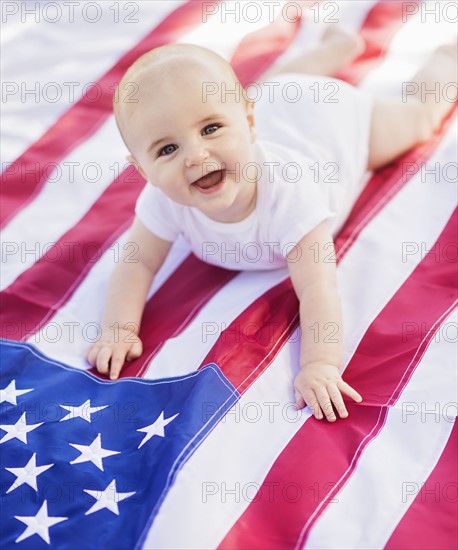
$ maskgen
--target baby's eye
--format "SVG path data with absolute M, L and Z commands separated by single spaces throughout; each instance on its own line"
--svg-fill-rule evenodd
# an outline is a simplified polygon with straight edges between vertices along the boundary
M 174 152 L 175 149 L 171 150 L 169 149 L 176 146 L 172 144 L 169 144 L 164 147 L 159 151 L 158 156 L 164 156 L 162 153 L 165 152 L 165 155 L 166 156 Z M 166 152 L 167 151 L 169 152 Z
M 217 123 L 209 125 L 204 128 L 204 131 L 208 129 L 209 128 L 214 128 L 218 129 L 222 126 L 220 125 L 222 124 Z M 209 133 L 213 133 L 215 132 L 211 132 Z

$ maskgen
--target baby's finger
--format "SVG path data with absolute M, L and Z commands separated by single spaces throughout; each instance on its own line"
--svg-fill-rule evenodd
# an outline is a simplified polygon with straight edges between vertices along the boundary
M 336 384 L 328 384 L 327 388 L 330 398 L 340 417 L 344 418 L 348 417 L 348 412 L 346 408 L 341 394 Z
M 109 362 L 112 352 L 110 347 L 106 346 L 100 348 L 97 355 L 96 364 L 97 369 L 99 373 L 104 374 L 108 374 L 108 366 Z
M 131 348 L 127 354 L 126 359 L 128 361 L 130 361 L 141 356 L 143 352 L 143 349 L 142 342 L 139 340 L 133 344 Z
M 118 378 L 125 361 L 125 352 L 121 349 L 116 349 L 113 353 L 110 364 L 110 379 L 115 380 Z
M 338 380 L 338 386 L 341 392 L 353 399 L 353 400 L 357 402 L 361 402 L 362 400 L 362 396 L 348 384 L 342 380 Z
M 304 393 L 304 398 L 307 405 L 310 408 L 316 419 L 320 420 L 324 417 L 320 407 L 316 394 L 313 390 L 309 390 Z
M 86 351 L 85 357 L 86 361 L 92 365 L 92 366 L 96 366 L 96 360 L 99 349 L 99 347 L 94 345 L 90 346 Z
M 296 388 L 294 392 L 295 394 L 296 409 L 299 410 L 305 407 L 305 401 L 300 392 L 299 392 Z
M 325 387 L 316 392 L 319 404 L 328 421 L 332 422 L 336 420 L 336 417 L 332 405 L 331 399 Z

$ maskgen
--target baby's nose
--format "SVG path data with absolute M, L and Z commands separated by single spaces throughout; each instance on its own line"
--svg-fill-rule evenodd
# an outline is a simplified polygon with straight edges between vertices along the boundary
M 200 164 L 208 158 L 209 154 L 206 148 L 202 144 L 192 147 L 190 147 L 187 152 L 185 161 L 186 167 L 190 167 L 197 164 Z

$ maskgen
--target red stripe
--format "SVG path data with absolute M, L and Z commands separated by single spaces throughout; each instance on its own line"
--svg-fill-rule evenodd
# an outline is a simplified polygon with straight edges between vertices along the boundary
M 413 547 L 417 550 L 429 550 L 433 549 L 454 550 L 458 547 L 458 459 L 457 455 L 458 443 L 458 425 L 455 420 L 451 433 L 444 450 L 437 464 L 424 483 L 413 502 L 391 536 L 386 545 L 384 550 L 409 550 Z
M 31 146 L 2 174 L 2 207 L 0 215 L 0 227 L 4 227 L 19 210 L 23 208 L 35 198 L 45 184 L 50 163 L 58 163 L 81 143 L 93 135 L 112 113 L 112 101 L 115 84 L 120 81 L 127 68 L 140 56 L 151 49 L 170 42 L 175 42 L 183 35 L 202 23 L 202 7 L 204 2 L 191 0 L 172 12 L 153 30 L 133 48 L 121 57 L 119 61 L 96 82 L 100 96 L 98 102 L 90 101 L 93 96 L 90 89 L 76 104 L 71 107 Z
M 405 22 L 412 12 L 405 10 L 406 3 L 397 1 L 387 0 L 382 0 L 375 5 L 370 11 L 362 26 L 359 34 L 364 39 L 366 47 L 364 52 L 355 60 L 339 71 L 334 76 L 354 85 L 359 84 L 364 77 L 381 63 L 393 38 L 403 23 Z M 422 0 L 414 0 L 411 4 L 420 4 Z
M 263 483 L 257 495 L 220 544 L 219 548 L 255 548 L 302 547 L 313 523 L 352 473 L 364 449 L 383 427 L 389 406 L 395 404 L 444 317 L 454 306 L 458 294 L 456 266 L 442 258 L 437 264 L 434 248 L 417 267 L 369 328 L 345 371 L 346 381 L 364 396 L 361 405 L 348 401 L 349 418 L 332 424 L 310 417 L 295 435 L 277 459 Z M 303 489 L 300 507 L 295 503 L 272 498 L 266 487 L 283 487 L 293 481 Z M 399 327 L 399 319 L 408 319 L 423 325 L 429 333 L 427 339 L 422 341 L 423 334 L 416 333 L 404 338 L 392 327 Z M 439 249 L 456 237 L 458 226 L 456 210 L 436 243 Z M 315 494 L 307 489 L 315 484 L 319 488 L 334 487 L 326 499 L 318 503 Z M 423 308 L 417 308 L 420 301 Z

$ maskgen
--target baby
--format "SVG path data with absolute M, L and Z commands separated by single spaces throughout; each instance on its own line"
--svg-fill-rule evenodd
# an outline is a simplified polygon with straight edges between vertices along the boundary
M 342 379 L 339 370 L 343 358 L 342 315 L 336 280 L 333 239 L 349 211 L 365 171 L 377 169 L 419 143 L 429 139 L 452 106 L 450 102 L 411 94 L 404 103 L 401 98 L 373 99 L 342 81 L 305 76 L 321 66 L 323 74 L 337 70 L 336 61 L 345 62 L 362 48 L 357 39 L 344 41 L 334 32 L 315 57 L 306 54 L 270 70 L 269 79 L 275 76 L 277 87 L 266 88 L 259 103 L 234 90 L 244 91 L 230 65 L 212 50 L 189 44 L 168 44 L 144 54 L 127 70 L 115 94 L 114 109 L 118 127 L 130 154 L 128 158 L 148 182 L 137 201 L 135 215 L 127 240 L 138 244 L 138 263 L 119 261 L 110 280 L 100 339 L 86 350 L 86 359 L 101 372 L 117 380 L 124 363 L 142 355 L 142 343 L 138 335 L 146 297 L 154 278 L 179 233 L 188 240 L 194 253 L 205 261 L 231 269 L 272 269 L 287 266 L 300 306 L 301 339 L 299 372 L 293 382 L 297 409 L 309 406 L 316 418 L 334 421 L 348 416 L 342 394 L 359 403 L 363 397 Z M 456 49 L 442 46 L 411 81 L 426 84 L 426 90 L 456 80 Z M 230 250 L 257 242 L 255 257 L 216 254 L 224 245 Z M 313 87 L 328 85 L 338 101 L 315 100 Z M 284 92 L 284 85 L 292 82 L 306 95 L 296 102 Z M 316 168 L 334 166 L 338 177 L 327 184 L 328 173 L 317 175 Z M 315 328 L 335 327 L 334 338 L 316 338 Z M 109 327 L 115 323 L 122 327 L 116 339 Z M 293 175 L 283 168 L 297 167 Z

